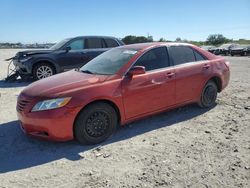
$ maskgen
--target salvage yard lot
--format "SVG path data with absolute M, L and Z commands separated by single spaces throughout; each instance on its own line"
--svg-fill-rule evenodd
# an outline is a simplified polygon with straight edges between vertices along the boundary
M 200 108 L 195 105 L 191 105 L 164 113 L 130 124 L 124 128 L 119 129 L 113 137 L 100 145 L 92 146 L 81 146 L 75 141 L 63 143 L 49 142 L 27 137 L 21 131 L 18 125 L 15 109 L 17 96 L 28 83 L 5 83 L 1 80 L 6 76 L 7 64 L 4 59 L 11 57 L 19 50 L 6 50 L 0 49 L 0 56 L 0 183 L 0 187 L 89 187 L 154 187 L 158 186 L 167 187 L 250 187 L 250 57 L 225 57 L 231 64 L 231 78 L 229 86 L 218 96 L 217 104 L 214 108 L 206 110 Z

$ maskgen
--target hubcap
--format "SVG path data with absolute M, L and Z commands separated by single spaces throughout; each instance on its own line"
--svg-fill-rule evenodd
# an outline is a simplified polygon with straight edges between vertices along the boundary
M 206 87 L 204 94 L 204 102 L 207 104 L 212 104 L 215 100 L 216 96 L 216 92 L 217 92 L 215 88 L 213 86 L 210 86 Z
M 37 70 L 36 74 L 38 79 L 42 79 L 53 75 L 53 71 L 52 68 L 51 68 L 48 66 L 40 66 Z
M 91 114 L 88 118 L 86 122 L 86 131 L 89 136 L 94 137 L 100 137 L 104 135 L 107 131 L 110 123 L 110 119 L 107 113 L 101 111 L 99 112 L 95 112 Z

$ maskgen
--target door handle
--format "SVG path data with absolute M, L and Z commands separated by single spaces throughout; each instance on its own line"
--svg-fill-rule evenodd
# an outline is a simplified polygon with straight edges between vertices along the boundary
M 209 69 L 210 67 L 210 65 L 209 64 L 205 64 L 203 67 L 203 69 Z
M 176 73 L 170 72 L 165 75 L 169 78 L 172 78 L 175 74 Z
M 161 85 L 165 83 L 166 82 L 158 82 L 154 80 L 151 80 L 151 83 L 157 85 Z

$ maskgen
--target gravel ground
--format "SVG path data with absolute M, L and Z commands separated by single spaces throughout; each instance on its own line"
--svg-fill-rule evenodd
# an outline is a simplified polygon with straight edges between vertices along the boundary
M 191 105 L 135 122 L 119 130 L 112 138 L 100 145 L 90 146 L 80 146 L 74 141 L 63 143 L 49 142 L 27 137 L 19 130 L 15 109 L 17 96 L 27 83 L 6 83 L 0 81 L 0 182 L 0 187 L 100 187 L 250 187 L 250 57 L 226 57 L 231 63 L 231 80 L 229 85 L 218 97 L 217 104 L 214 108 L 207 110 L 201 109 L 195 105 Z M 7 64 L 2 60 L 15 54 L 18 50 L 4 50 L 0 49 L 0 80 L 5 79 Z

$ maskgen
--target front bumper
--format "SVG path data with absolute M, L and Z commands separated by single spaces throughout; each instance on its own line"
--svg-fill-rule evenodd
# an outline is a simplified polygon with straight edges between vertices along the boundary
M 29 66 L 27 62 L 23 63 L 20 63 L 16 58 L 15 60 L 14 58 L 13 63 L 17 71 L 21 74 L 26 75 L 30 75 L 32 74 L 32 70 L 31 66 Z
M 52 110 L 37 112 L 21 112 L 17 111 L 17 115 L 22 129 L 26 134 L 44 139 L 48 140 L 61 141 L 66 141 L 71 140 L 74 138 L 73 131 L 73 126 L 75 118 L 77 114 L 80 109 L 75 108 L 71 108 L 63 107 L 61 108 Z

